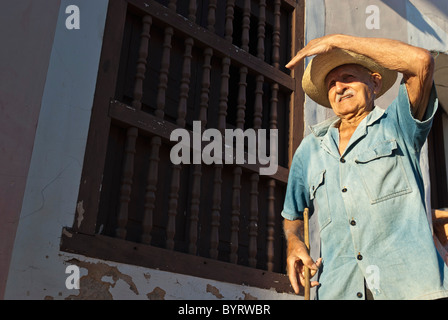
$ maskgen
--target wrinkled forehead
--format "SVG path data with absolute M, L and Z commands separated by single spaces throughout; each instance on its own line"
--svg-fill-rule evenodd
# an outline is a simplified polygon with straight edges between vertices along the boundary
M 325 83 L 328 83 L 329 80 L 335 77 L 337 77 L 344 74 L 348 72 L 359 76 L 370 75 L 371 71 L 365 67 L 361 65 L 357 64 L 344 64 L 333 69 L 328 73 L 325 79 Z

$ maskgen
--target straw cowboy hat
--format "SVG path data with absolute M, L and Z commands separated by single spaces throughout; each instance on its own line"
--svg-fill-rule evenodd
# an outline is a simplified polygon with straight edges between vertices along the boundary
M 365 67 L 371 71 L 379 73 L 382 77 L 382 87 L 380 91 L 375 97 L 378 98 L 390 89 L 396 81 L 397 76 L 397 72 L 385 68 L 366 56 L 342 49 L 333 49 L 325 53 L 319 54 L 312 59 L 305 70 L 302 80 L 302 86 L 305 92 L 312 100 L 325 107 L 332 108 L 328 99 L 328 90 L 325 84 L 325 77 L 335 68 L 347 64 L 357 64 Z

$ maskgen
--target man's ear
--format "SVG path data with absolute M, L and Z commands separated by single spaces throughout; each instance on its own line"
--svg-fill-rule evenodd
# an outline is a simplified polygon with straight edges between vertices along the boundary
M 374 72 L 371 74 L 371 78 L 374 90 L 374 94 L 376 95 L 381 91 L 382 85 L 382 78 L 381 74 L 377 73 L 378 72 Z

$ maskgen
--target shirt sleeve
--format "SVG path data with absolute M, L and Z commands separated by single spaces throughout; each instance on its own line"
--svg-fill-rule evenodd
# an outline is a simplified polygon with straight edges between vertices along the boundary
M 291 166 L 289 174 L 287 187 L 284 204 L 283 210 L 281 214 L 284 219 L 291 220 L 296 220 L 298 219 L 303 220 L 303 214 L 304 208 L 309 207 L 309 188 L 305 187 L 303 172 L 302 168 L 302 164 L 299 157 L 298 149 L 294 156 Z
M 422 120 L 415 119 L 412 113 L 407 90 L 405 83 L 402 82 L 399 89 L 399 93 L 397 97 L 388 108 L 387 113 L 392 113 L 396 115 L 398 124 L 404 135 L 404 139 L 409 145 L 413 147 L 414 151 L 419 152 L 423 146 L 431 128 L 433 119 L 438 107 L 438 99 L 434 83 L 433 83 L 426 111 Z

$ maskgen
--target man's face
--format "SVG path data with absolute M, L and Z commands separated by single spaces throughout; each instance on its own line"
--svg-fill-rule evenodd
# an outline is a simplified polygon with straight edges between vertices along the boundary
M 343 116 L 362 113 L 373 109 L 375 95 L 381 90 L 381 75 L 377 73 L 373 73 L 367 69 L 359 65 L 353 64 L 349 64 L 340 66 L 332 70 L 327 76 L 325 81 L 328 91 L 328 97 L 332 108 L 337 116 Z

